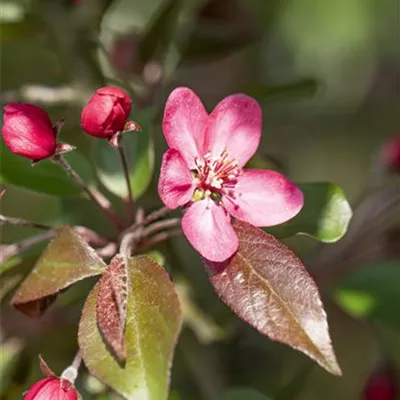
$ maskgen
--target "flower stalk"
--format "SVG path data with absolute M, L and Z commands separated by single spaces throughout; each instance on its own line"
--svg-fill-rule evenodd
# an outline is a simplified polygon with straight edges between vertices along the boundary
M 131 181 L 129 173 L 129 169 L 127 160 L 125 152 L 122 145 L 122 138 L 121 135 L 118 139 L 116 148 L 120 157 L 121 163 L 125 178 L 127 187 L 128 197 L 127 201 L 128 201 L 127 205 L 128 213 L 128 221 L 131 221 L 133 217 L 134 213 L 134 202 L 132 188 Z

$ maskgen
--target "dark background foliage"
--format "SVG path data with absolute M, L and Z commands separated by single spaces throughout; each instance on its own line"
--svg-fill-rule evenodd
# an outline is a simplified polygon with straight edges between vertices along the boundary
M 46 108 L 54 119 L 65 118 L 61 139 L 79 147 L 70 160 L 88 181 L 97 185 L 114 200 L 117 208 L 121 210 L 119 177 L 111 154 L 80 133 L 80 110 L 95 88 L 110 82 L 129 90 L 135 102 L 131 116 L 142 123 L 143 132 L 132 140 L 134 192 L 141 196 L 137 202 L 149 210 L 161 204 L 155 191 L 161 154 L 165 146 L 161 132 L 160 117 L 167 94 L 176 86 L 187 85 L 197 92 L 209 109 L 229 93 L 244 92 L 257 98 L 263 107 L 263 140 L 253 165 L 281 170 L 296 182 L 330 181 L 342 187 L 353 207 L 355 217 L 345 238 L 334 244 L 320 244 L 308 236 L 296 236 L 284 240 L 302 259 L 319 286 L 328 316 L 334 348 L 343 372 L 343 378 L 332 376 L 301 354 L 265 338 L 237 318 L 214 294 L 199 257 L 181 236 L 159 246 L 166 269 L 178 283 L 186 309 L 186 323 L 174 359 L 170 400 L 248 399 L 358 400 L 371 372 L 383 365 L 394 371 L 392 381 L 399 380 L 400 368 L 400 236 L 399 177 L 385 167 L 381 147 L 388 139 L 399 134 L 399 8 L 392 0 L 269 0 L 144 0 L 47 0 L 3 0 L 0 10 L 1 58 L 1 103 L 20 101 L 36 103 Z M 18 399 L 26 388 L 40 377 L 37 356 L 40 352 L 52 368 L 59 373 L 70 361 L 76 349 L 77 324 L 84 299 L 93 282 L 82 282 L 64 294 L 41 320 L 32 320 L 7 305 L 14 289 L 28 272 L 40 252 L 36 248 L 1 265 L 1 399 Z M 34 175 L 28 163 L 13 156 L 1 145 L 1 180 L 7 192 L 1 202 L 1 213 L 49 224 L 85 224 L 107 236 L 113 227 L 50 165 L 37 166 Z M 118 399 L 84 371 L 77 384 L 85 399 Z M 38 232 L 31 229 L 9 226 L 2 228 L 2 248 Z

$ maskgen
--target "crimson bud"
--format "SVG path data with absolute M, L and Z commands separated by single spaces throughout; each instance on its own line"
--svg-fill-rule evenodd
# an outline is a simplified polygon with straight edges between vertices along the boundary
M 55 155 L 57 145 L 56 140 L 56 134 L 53 128 L 52 123 L 47 113 L 41 108 L 33 104 L 13 103 L 9 103 L 5 108 L 2 131 L 3 138 L 6 144 L 12 152 L 19 155 L 27 158 L 33 161 L 38 161 Z
M 389 169 L 396 172 L 400 172 L 400 136 L 396 138 L 393 138 L 386 143 L 383 148 L 383 154 L 385 159 L 385 163 Z
M 126 92 L 119 88 L 114 86 L 107 86 L 97 90 L 82 111 L 81 120 L 81 126 L 84 131 L 93 136 L 101 138 L 110 138 L 117 132 L 123 131 L 131 110 L 132 101 Z
M 394 371 L 389 367 L 384 366 L 379 368 L 372 372 L 367 381 L 363 390 L 362 400 L 396 400 L 400 394 L 399 389 Z
M 74 387 L 68 382 L 59 378 L 55 377 L 48 377 L 38 381 L 28 390 L 23 399 L 24 400 L 78 400 L 79 398 L 78 393 Z

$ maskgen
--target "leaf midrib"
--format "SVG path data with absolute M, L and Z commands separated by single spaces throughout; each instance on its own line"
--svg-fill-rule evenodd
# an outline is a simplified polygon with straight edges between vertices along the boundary
M 286 303 L 281 298 L 273 288 L 267 279 L 262 276 L 256 269 L 251 267 L 251 264 L 238 250 L 237 255 L 245 264 L 249 269 L 250 273 L 255 275 L 264 282 L 265 282 L 274 297 L 278 299 L 279 303 L 283 305 L 283 309 L 288 315 L 293 317 L 293 319 L 305 336 L 307 341 L 309 342 L 316 351 L 319 356 L 327 363 L 327 360 L 323 353 L 319 349 L 312 339 L 310 338 L 308 334 L 301 325 L 298 319 Z

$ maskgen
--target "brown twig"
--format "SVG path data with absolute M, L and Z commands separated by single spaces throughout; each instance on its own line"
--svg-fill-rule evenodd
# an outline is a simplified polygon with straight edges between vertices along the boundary
M 0 263 L 3 263 L 20 253 L 29 249 L 44 241 L 48 240 L 54 237 L 57 231 L 53 230 L 48 230 L 38 235 L 27 238 L 19 242 L 14 244 L 4 245 L 0 253 Z
M 161 207 L 161 208 L 154 211 L 144 218 L 142 224 L 145 225 L 158 219 L 162 217 L 168 213 L 172 211 L 172 210 L 166 207 Z
M 142 242 L 140 246 L 141 250 L 143 248 L 150 247 L 161 242 L 173 237 L 178 236 L 182 234 L 182 230 L 179 228 L 175 229 L 173 229 L 169 231 L 164 231 L 157 234 Z
M 144 218 L 139 218 L 141 219 L 136 218 L 136 221 L 122 232 L 121 237 L 125 236 L 127 233 L 135 231 L 140 228 L 141 228 L 150 223 L 160 218 L 170 212 L 171 210 L 166 207 L 162 207 L 162 208 L 156 210 L 152 212 Z
M 40 234 L 26 238 L 15 244 L 6 244 L 0 246 L 0 263 L 4 263 L 11 258 L 35 246 L 44 241 L 52 239 L 56 233 L 56 229 L 51 228 Z M 78 226 L 73 228 L 87 243 L 101 247 L 95 250 L 101 257 L 108 258 L 116 253 L 116 244 L 103 237 L 102 237 L 95 232 L 88 228 L 83 226 Z
M 44 230 L 49 230 L 53 229 L 52 227 L 47 225 L 23 219 L 12 217 L 7 216 L 0 214 L 0 223 L 4 223 L 13 225 L 29 227 Z
M 172 228 L 178 226 L 180 222 L 180 218 L 169 218 L 171 219 L 162 220 L 154 223 L 150 225 L 150 226 L 143 230 L 142 237 L 147 237 L 159 231 L 166 229 Z

